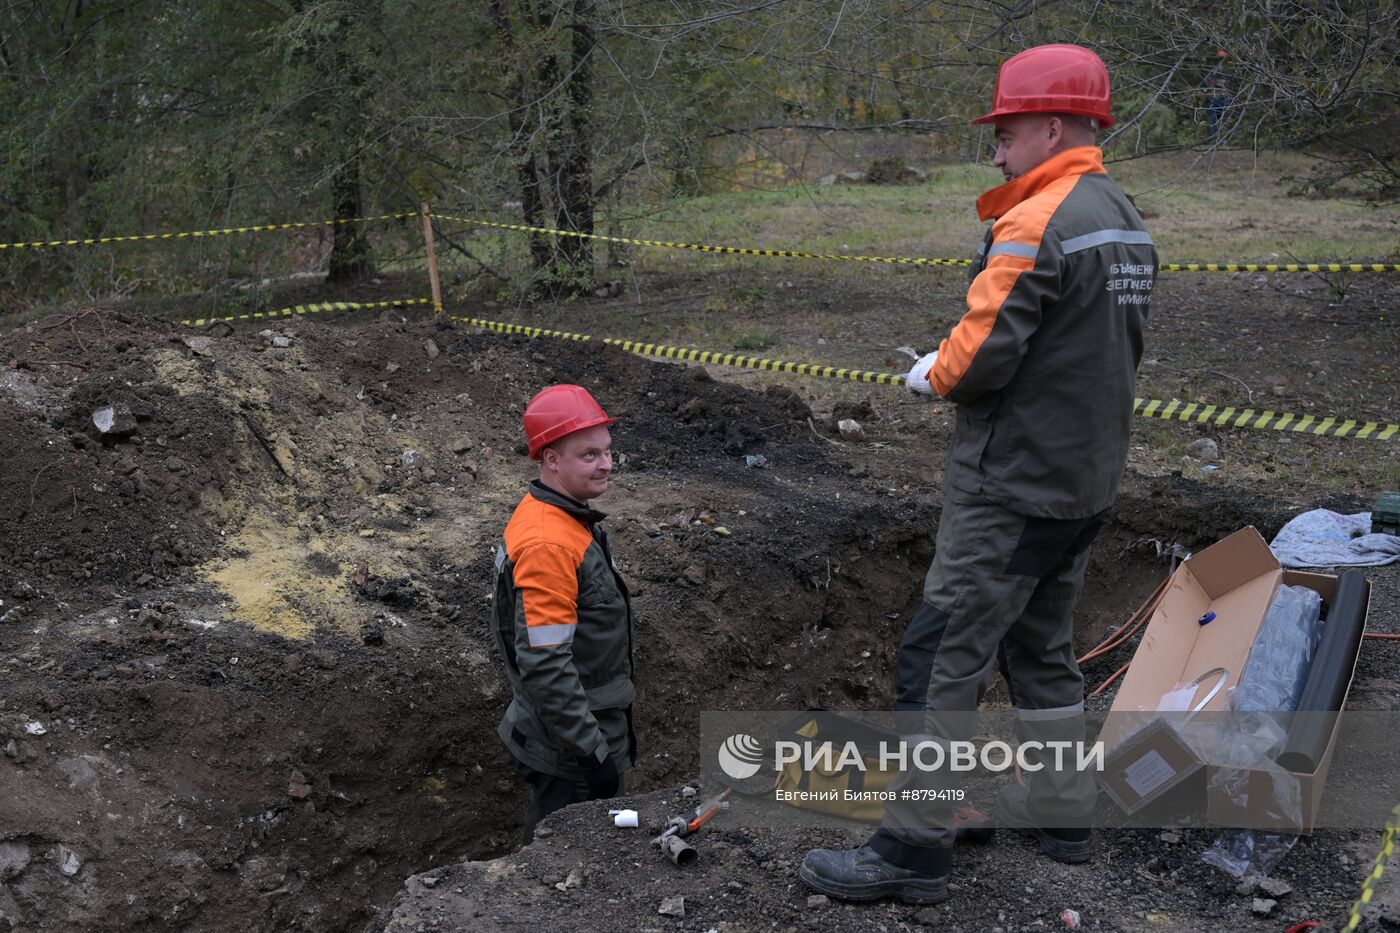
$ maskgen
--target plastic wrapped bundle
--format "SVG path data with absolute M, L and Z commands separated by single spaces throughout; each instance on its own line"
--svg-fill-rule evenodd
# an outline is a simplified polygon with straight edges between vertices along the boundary
M 1315 591 L 1302 586 L 1281 586 L 1276 593 L 1257 634 L 1241 677 L 1232 697 L 1234 710 L 1238 712 L 1289 712 L 1297 709 L 1320 635 L 1321 596 Z

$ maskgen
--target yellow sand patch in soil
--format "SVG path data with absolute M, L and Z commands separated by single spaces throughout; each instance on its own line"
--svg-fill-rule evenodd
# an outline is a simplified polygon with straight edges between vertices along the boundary
M 169 349 L 158 349 L 151 356 L 154 370 L 159 380 L 175 389 L 179 396 L 185 397 L 207 390 L 206 380 L 196 364 L 177 351 Z
M 328 549 L 323 538 L 309 537 L 296 526 L 278 524 L 266 516 L 255 514 L 229 543 L 232 550 L 241 555 L 213 561 L 200 570 L 203 576 L 221 588 L 234 604 L 230 615 L 257 628 L 292 639 L 305 639 L 317 625 L 331 624 L 344 631 L 356 631 L 365 609 L 357 606 L 346 582 L 354 567 L 325 558 Z

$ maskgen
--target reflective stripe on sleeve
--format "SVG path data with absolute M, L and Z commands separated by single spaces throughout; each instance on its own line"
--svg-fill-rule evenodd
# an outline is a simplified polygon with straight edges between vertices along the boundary
M 527 627 L 528 640 L 531 647 L 544 647 L 572 643 L 577 624 L 558 624 L 531 626 Z

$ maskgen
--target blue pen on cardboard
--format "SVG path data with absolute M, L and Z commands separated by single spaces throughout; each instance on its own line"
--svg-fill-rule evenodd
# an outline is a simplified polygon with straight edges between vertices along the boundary
M 1216 613 L 1213 611 L 1207 611 L 1198 621 L 1199 625 L 1203 626 L 1213 621 L 1216 617 Z

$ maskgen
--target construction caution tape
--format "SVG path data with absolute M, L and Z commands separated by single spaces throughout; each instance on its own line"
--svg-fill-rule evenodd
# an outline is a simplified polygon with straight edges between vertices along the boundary
M 891 385 L 902 385 L 906 379 L 903 375 L 760 358 L 715 351 L 705 351 L 632 340 L 600 338 L 598 342 L 644 356 L 681 360 L 750 369 L 792 373 L 822 378 Z M 590 341 L 596 339 L 588 335 L 472 318 L 452 316 L 453 321 L 500 333 L 523 334 L 532 337 L 547 337 L 576 341 Z
M 495 222 L 477 218 L 431 212 L 428 217 L 499 229 L 553 236 L 563 236 L 632 245 L 680 249 L 707 253 L 808 259 L 828 261 L 847 261 L 930 267 L 967 267 L 973 264 L 971 259 L 892 257 L 818 253 L 787 249 L 766 249 L 620 237 L 567 230 Z M 412 211 L 361 217 L 275 224 L 256 225 L 192 231 L 106 236 L 43 241 L 0 243 L 0 249 L 46 248 L 174 239 L 207 238 L 248 233 L 374 222 L 423 216 L 421 212 Z M 1400 271 L 1400 264 L 1343 262 L 1339 263 L 1166 263 L 1158 265 L 1161 272 L 1391 272 Z
M 905 385 L 906 377 L 902 374 L 803 363 L 618 338 L 596 338 L 591 335 L 518 324 L 452 315 L 449 320 L 492 332 L 584 342 L 594 341 L 642 356 L 881 385 Z M 1288 431 L 1314 436 L 1332 436 L 1358 439 L 1389 440 L 1400 434 L 1400 425 L 1335 417 L 1303 416 L 1235 407 L 1135 398 L 1134 413 L 1140 417 L 1207 424 L 1225 427 Z M 317 313 L 432 304 L 432 298 L 415 298 L 373 302 L 334 302 L 300 305 L 269 311 L 182 320 L 177 323 L 197 327 L 219 322 L 262 320 Z
M 629 238 L 523 225 L 499 223 L 471 217 L 431 213 L 429 217 L 491 228 L 555 236 L 563 236 L 633 245 L 672 248 L 710 253 L 798 258 L 832 261 L 848 261 L 935 267 L 967 267 L 972 265 L 972 259 L 887 257 L 814 253 L 787 249 L 764 249 Z M 1285 264 L 1213 263 L 1163 263 L 1158 266 L 1160 272 L 1382 272 L 1400 271 L 1400 264 L 1368 263 L 1289 263 Z
M 1389 272 L 1400 271 L 1400 264 L 1368 263 L 1290 263 L 1284 264 L 1190 263 L 1165 263 L 1159 265 L 1159 271 L 1222 272 Z
M 1333 436 L 1359 439 L 1390 440 L 1400 433 L 1400 425 L 1311 415 L 1303 416 L 1244 408 L 1136 398 L 1133 412 L 1142 417 L 1213 424 L 1218 426 L 1289 431 L 1316 436 Z M 905 375 L 800 363 L 679 347 L 634 340 L 601 338 L 599 342 L 641 355 L 750 369 L 792 373 L 822 378 L 888 385 L 905 385 Z M 590 335 L 453 315 L 453 321 L 495 332 L 578 341 L 594 340 Z
M 341 311 L 351 311 L 426 304 L 432 305 L 432 298 L 413 298 L 371 302 L 328 302 L 291 306 L 275 310 L 250 312 L 238 315 L 209 317 L 180 320 L 174 323 L 182 325 L 200 327 L 219 322 L 247 321 L 279 318 L 318 313 Z
M 1361 894 L 1353 906 L 1347 923 L 1343 928 L 1343 933 L 1354 933 L 1363 920 L 1362 912 L 1371 901 L 1374 895 L 1375 888 L 1383 874 L 1387 864 L 1394 852 L 1397 837 L 1400 833 L 1400 804 L 1392 809 L 1393 818 L 1387 823 L 1380 848 L 1376 856 L 1373 868 L 1363 883 Z
M 1150 400 L 1138 398 L 1134 404 L 1134 413 L 1142 417 L 1207 424 L 1226 427 L 1249 428 L 1323 436 L 1350 437 L 1360 439 L 1390 440 L 1400 433 L 1400 425 L 1372 421 L 1360 422 L 1354 419 L 1341 419 L 1333 416 L 1321 417 L 1315 415 L 1299 416 L 1287 413 L 1185 402 L 1178 400 Z
M 792 250 L 781 250 L 685 243 L 679 242 L 637 239 L 521 225 L 505 224 L 467 217 L 429 213 L 430 218 L 454 221 L 492 228 L 557 236 L 564 236 L 634 245 L 663 247 L 711 253 L 812 259 L 817 260 L 869 262 L 921 266 L 971 266 L 971 259 L 942 259 L 883 257 L 815 253 Z
M 0 243 L 0 250 L 11 249 L 95 245 L 123 242 L 215 237 L 256 232 L 284 230 L 372 222 L 421 216 L 419 212 L 404 212 L 363 217 L 224 228 L 196 231 L 155 233 L 149 234 L 106 236 L 90 238 L 10 243 Z

